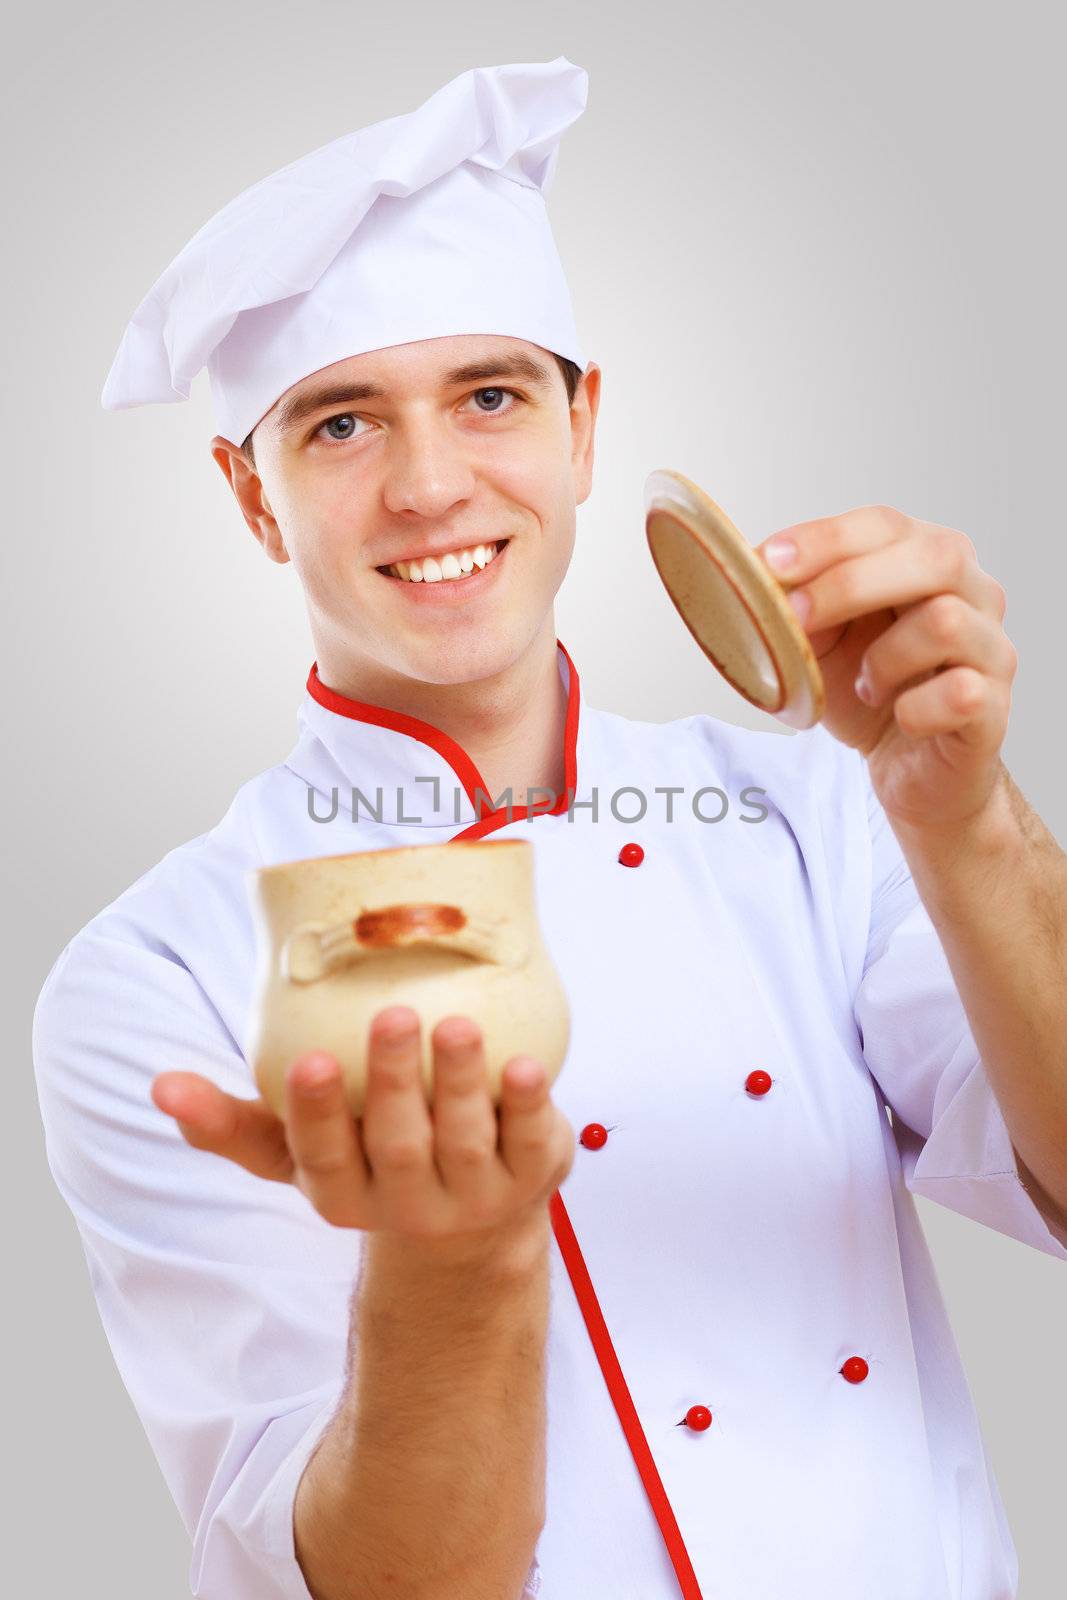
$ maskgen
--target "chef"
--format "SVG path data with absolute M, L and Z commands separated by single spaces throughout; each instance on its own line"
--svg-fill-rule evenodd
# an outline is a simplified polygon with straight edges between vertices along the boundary
M 91 920 L 56 959 L 36 1006 L 33 1051 L 52 1173 L 77 1222 L 113 1355 L 192 1539 L 191 1590 L 209 1600 L 309 1600 L 293 1527 L 298 1484 L 344 1403 L 352 1290 L 375 1227 L 371 1163 L 315 1041 L 290 1075 L 288 1105 L 299 1108 L 303 1077 L 326 1076 L 324 1129 L 347 1155 L 324 1196 L 256 1092 L 244 1051 L 255 954 L 245 875 L 268 863 L 403 845 L 517 837 L 533 844 L 538 918 L 572 1008 L 570 1052 L 550 1090 L 529 1059 L 512 1062 L 499 1111 L 502 1150 L 523 1113 L 551 1131 L 562 1180 L 539 1168 L 549 1259 L 544 1517 L 523 1590 L 544 1600 L 846 1600 L 1011 1600 L 1018 1559 L 913 1201 L 921 1194 L 1059 1260 L 1067 1260 L 1067 1088 L 1061 935 L 1067 914 L 1067 861 L 1000 762 L 1016 656 L 1003 631 L 1004 596 L 962 533 L 868 507 L 787 529 L 759 548 L 789 583 L 828 685 L 823 724 L 786 738 L 702 716 L 650 724 L 591 707 L 552 616 L 591 476 L 600 372 L 582 356 L 544 202 L 562 134 L 585 107 L 586 73 L 562 59 L 464 72 L 411 114 L 358 130 L 260 182 L 208 222 L 160 277 L 127 328 L 103 395 L 108 408 L 182 399 L 206 365 L 219 427 L 212 450 L 266 556 L 297 568 L 315 646 L 292 753 L 242 786 L 216 827 L 178 847 Z M 479 1180 L 516 1187 L 497 1151 Z

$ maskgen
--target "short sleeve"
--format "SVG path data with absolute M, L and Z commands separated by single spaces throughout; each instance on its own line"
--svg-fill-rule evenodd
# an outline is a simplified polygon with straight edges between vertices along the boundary
M 196 1070 L 235 1095 L 248 1095 L 251 1074 L 219 1014 L 186 967 L 169 952 L 115 937 L 88 927 L 66 949 L 46 979 L 34 1015 L 34 1060 L 50 1170 L 77 1223 L 102 1323 L 120 1372 L 192 1542 L 190 1591 L 204 1600 L 311 1600 L 295 1553 L 292 1514 L 297 1483 L 341 1398 L 345 1380 L 349 1309 L 358 1269 L 359 1233 L 330 1228 L 295 1187 L 256 1177 L 221 1157 L 191 1148 L 150 1098 L 151 1081 L 162 1070 Z
M 1067 1261 L 1067 1236 L 1039 1207 L 1020 1179 L 1010 1135 L 981 1058 L 937 932 L 919 896 L 900 845 L 868 780 L 866 787 L 871 850 L 871 912 L 864 970 L 853 1003 L 866 1062 L 894 1116 L 894 1132 L 908 1189 L 1056 1258 Z

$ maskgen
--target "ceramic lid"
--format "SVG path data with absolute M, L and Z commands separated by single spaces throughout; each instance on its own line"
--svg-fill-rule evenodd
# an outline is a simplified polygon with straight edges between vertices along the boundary
M 652 558 L 663 584 L 692 635 L 719 671 L 747 700 L 793 728 L 806 729 L 819 721 L 825 708 L 824 682 L 809 640 L 787 600 L 788 587 L 779 580 L 715 502 L 694 483 L 675 471 L 652 471 L 645 483 L 646 533 Z

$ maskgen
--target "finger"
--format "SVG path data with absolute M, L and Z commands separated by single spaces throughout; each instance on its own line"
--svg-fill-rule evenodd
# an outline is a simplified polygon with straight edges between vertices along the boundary
M 755 548 L 775 573 L 788 586 L 805 583 L 833 564 L 922 535 L 958 553 L 978 570 L 976 546 L 963 532 L 943 525 L 917 519 L 887 505 L 863 506 L 832 516 L 799 523 L 778 531 Z M 991 614 L 1004 605 L 1004 591 L 985 573 Z
M 882 705 L 916 676 L 946 666 L 969 666 L 992 677 L 1011 682 L 1017 666 L 1017 653 L 997 622 L 954 594 L 940 594 L 910 608 L 869 646 L 861 661 L 860 676 L 865 678 L 869 692 L 860 696 L 871 706 Z
M 532 1189 L 544 1186 L 550 1168 L 558 1135 L 556 1110 L 551 1100 L 547 1073 L 542 1063 L 527 1055 L 513 1058 L 506 1064 L 501 1086 L 500 1129 L 501 1156 L 505 1166 L 520 1183 Z
M 370 1173 L 362 1148 L 358 1127 L 347 1102 L 341 1070 L 336 1058 L 322 1051 L 308 1053 L 292 1065 L 286 1075 L 286 1136 L 296 1168 L 296 1182 L 318 1212 L 335 1226 L 368 1226 Z
M 294 1169 L 281 1120 L 262 1099 L 243 1099 L 227 1094 L 201 1075 L 185 1072 L 170 1072 L 157 1075 L 150 1088 L 154 1103 L 176 1121 L 184 1138 L 192 1147 L 224 1156 L 258 1176 L 281 1182 L 292 1182 Z
M 416 1234 L 426 1231 L 429 1219 L 440 1213 L 444 1190 L 433 1159 L 434 1133 L 423 1082 L 421 1032 L 418 1015 L 409 1007 L 391 1006 L 376 1015 L 369 1030 L 367 1092 L 361 1121 L 363 1145 L 372 1175 L 372 1188 L 378 1214 L 387 1219 L 382 1226 Z
M 913 520 L 889 507 L 867 506 L 829 517 L 811 520 L 782 528 L 755 548 L 778 578 L 789 586 L 806 582 L 831 565 L 854 556 L 882 548 L 906 536 Z
M 432 1114 L 437 1168 L 445 1188 L 475 1210 L 489 1205 L 505 1174 L 497 1159 L 498 1129 L 497 1113 L 490 1097 L 482 1034 L 479 1025 L 469 1017 L 455 1016 L 440 1020 L 433 1032 L 434 1076 Z
M 966 745 L 977 751 L 999 749 L 1007 727 L 1010 693 L 1007 687 L 967 667 L 946 669 L 921 685 L 906 691 L 894 702 L 893 715 L 902 732 L 916 738 L 949 733 L 957 734 Z
M 884 608 L 906 606 L 944 592 L 956 594 L 980 611 L 989 611 L 992 602 L 987 577 L 969 555 L 952 531 L 922 527 L 914 538 L 899 541 L 840 561 L 790 592 L 789 600 L 808 634 Z

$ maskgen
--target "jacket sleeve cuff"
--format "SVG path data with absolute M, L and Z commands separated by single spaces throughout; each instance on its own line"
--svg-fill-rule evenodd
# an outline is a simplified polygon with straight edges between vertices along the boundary
M 975 1055 L 970 1035 L 963 1039 L 940 1080 L 936 1090 L 932 1130 L 925 1140 L 894 1116 L 894 1127 L 907 1189 L 950 1208 L 1019 1241 L 1062 1260 L 1067 1260 L 1067 1233 L 1040 1206 L 1025 1187 L 1019 1174 L 1010 1134 L 981 1058 Z
M 243 1530 L 235 1524 L 232 1530 L 249 1548 L 260 1547 L 260 1564 L 270 1581 L 269 1600 L 313 1600 L 297 1558 L 295 1539 L 294 1514 L 296 1494 L 303 1472 L 335 1413 L 342 1392 L 335 1384 L 325 1398 L 271 1424 L 271 1429 L 283 1429 L 293 1438 L 279 1465 L 266 1482 L 248 1514 L 247 1526 Z M 225 1500 L 219 1509 L 225 1520 Z

